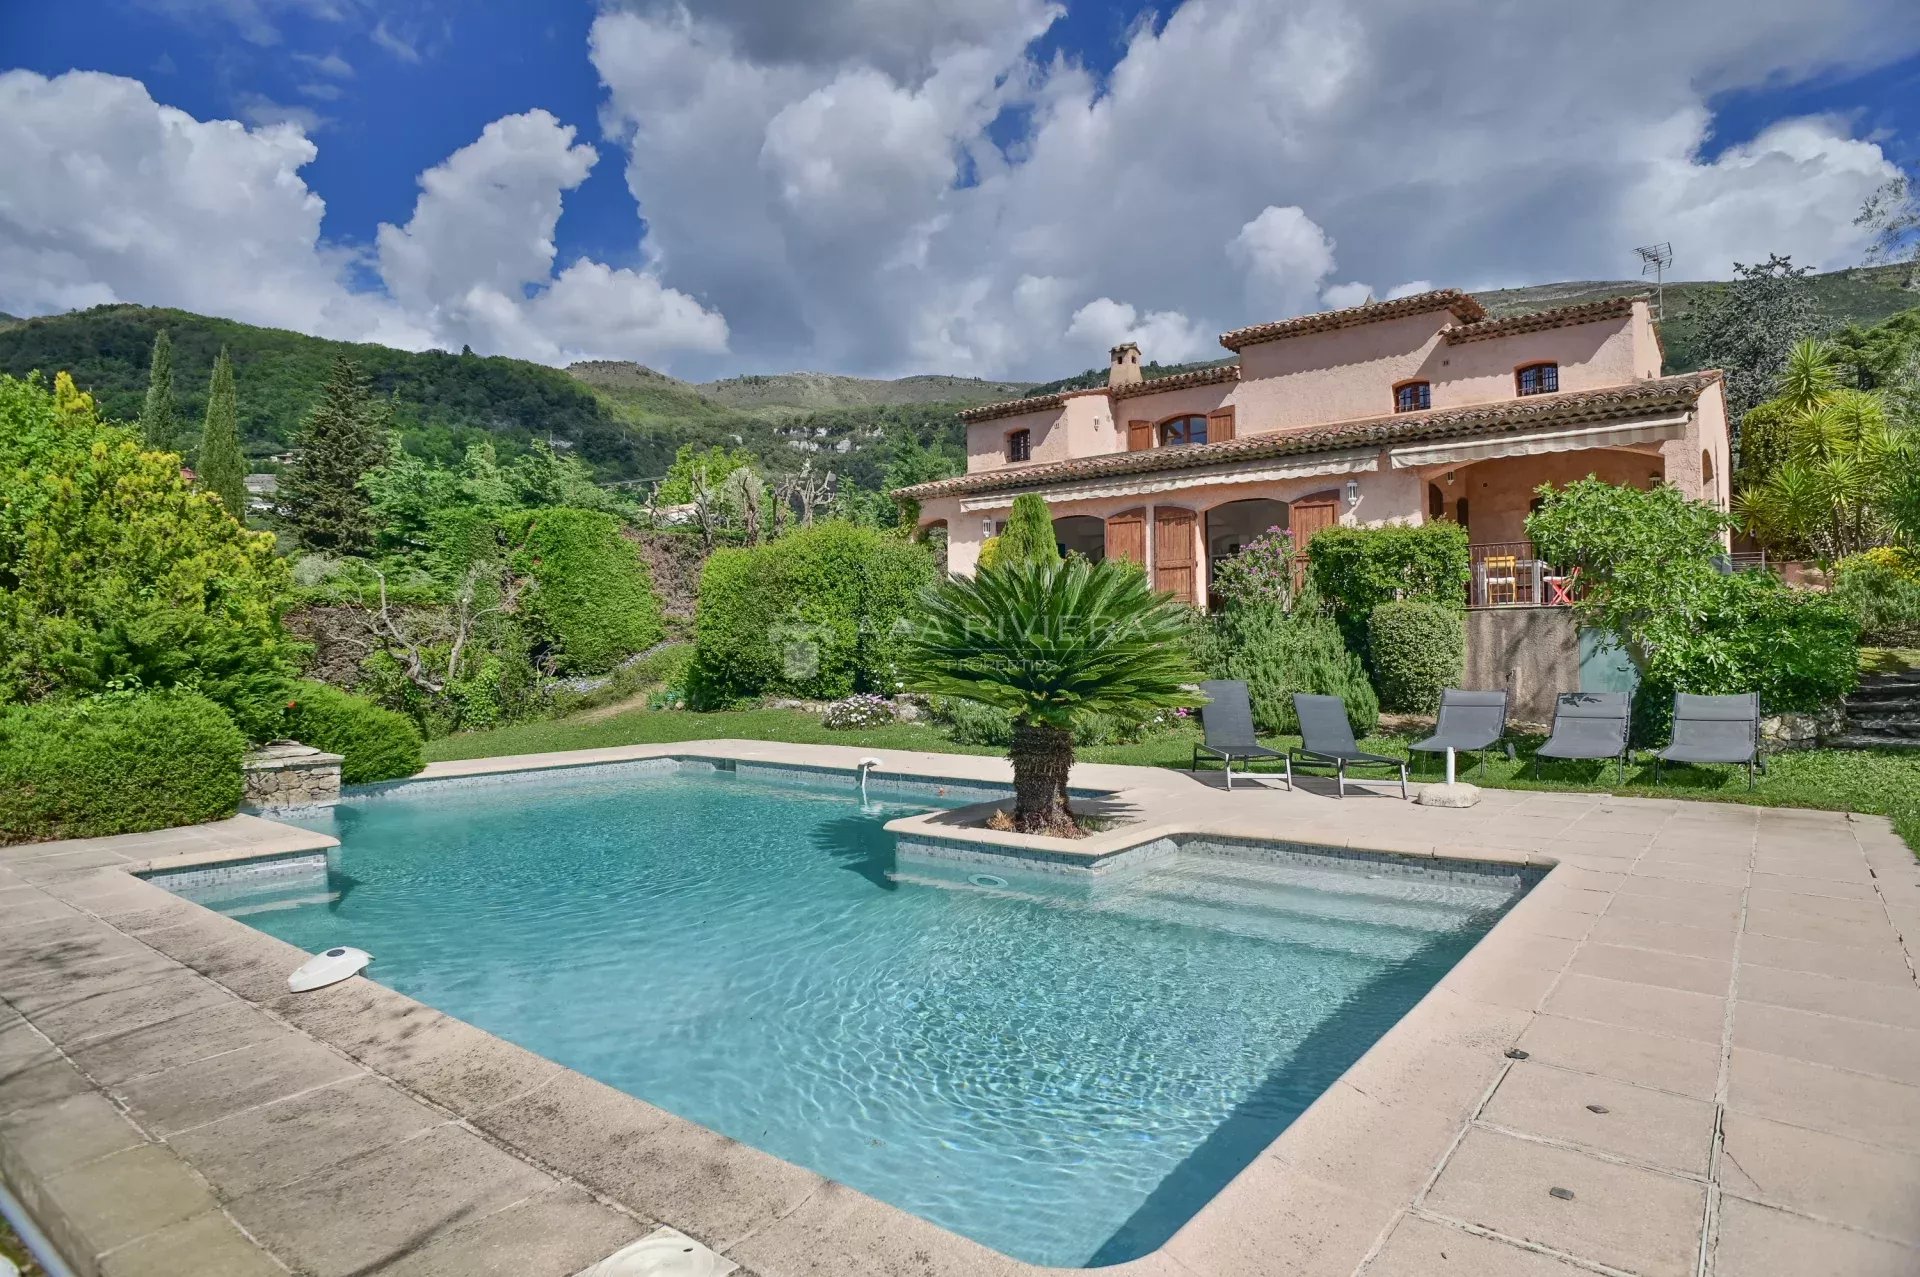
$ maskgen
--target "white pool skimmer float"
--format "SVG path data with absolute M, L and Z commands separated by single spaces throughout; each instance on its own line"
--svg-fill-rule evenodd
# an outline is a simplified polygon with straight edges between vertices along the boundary
M 320 989 L 345 980 L 360 972 L 372 961 L 371 955 L 360 949 L 348 947 L 333 947 L 310 959 L 291 974 L 288 980 L 289 990 L 298 993 Z

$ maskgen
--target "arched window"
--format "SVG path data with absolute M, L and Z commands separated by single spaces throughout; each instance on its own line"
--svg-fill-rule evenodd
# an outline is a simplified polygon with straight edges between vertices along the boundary
M 1430 383 L 1424 380 L 1414 380 L 1401 383 L 1394 387 L 1395 412 L 1400 413 L 1424 410 L 1431 408 L 1431 390 Z
M 1521 366 L 1515 373 L 1517 395 L 1524 396 L 1558 392 L 1558 363 L 1546 362 Z
M 1006 457 L 1009 462 L 1025 462 L 1031 459 L 1031 431 L 1026 429 L 1011 431 L 1006 437 Z
M 1200 414 L 1173 418 L 1160 424 L 1159 429 L 1160 446 L 1175 446 L 1204 444 L 1208 442 L 1208 419 Z
M 1444 519 L 1446 515 L 1446 502 L 1444 494 L 1438 484 L 1428 483 L 1428 516 L 1430 520 L 1438 521 Z

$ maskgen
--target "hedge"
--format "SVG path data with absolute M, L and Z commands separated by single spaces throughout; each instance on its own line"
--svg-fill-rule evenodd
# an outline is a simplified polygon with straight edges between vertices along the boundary
M 703 569 L 696 612 L 696 640 L 687 691 L 696 708 L 718 707 L 769 694 L 833 701 L 857 691 L 893 692 L 896 679 L 893 669 L 898 632 L 914 615 L 919 594 L 936 580 L 935 562 L 925 546 L 873 529 L 835 520 L 798 530 L 759 548 L 716 550 Z
M 1464 674 L 1465 650 L 1464 620 L 1461 613 L 1434 603 L 1414 600 L 1383 603 L 1374 609 L 1369 619 L 1369 646 L 1381 708 L 1396 713 L 1436 713 L 1443 689 L 1459 686 Z
M 233 816 L 242 796 L 241 760 L 247 743 L 222 708 L 196 693 L 158 691 L 0 708 L 0 842 L 104 836 L 207 822 Z
M 1366 656 L 1368 618 L 1379 604 L 1400 600 L 1425 601 L 1464 612 L 1471 572 L 1467 530 L 1454 523 L 1439 521 L 1419 525 L 1366 528 L 1332 527 L 1315 534 L 1307 543 L 1310 580 L 1316 592 L 1331 606 L 1351 649 Z
M 303 744 L 343 756 L 342 783 L 353 785 L 411 776 L 424 766 L 422 737 L 414 722 L 405 715 L 382 707 L 329 684 L 305 680 L 296 685 L 287 716 L 288 733 Z
M 522 614 L 556 672 L 578 675 L 603 674 L 613 669 L 621 660 L 658 642 L 664 635 L 660 608 L 647 568 L 636 547 L 622 536 L 616 519 L 602 512 L 565 508 L 549 508 L 512 513 L 505 521 L 510 543 L 518 547 L 514 568 L 530 576 L 535 584 L 522 600 Z

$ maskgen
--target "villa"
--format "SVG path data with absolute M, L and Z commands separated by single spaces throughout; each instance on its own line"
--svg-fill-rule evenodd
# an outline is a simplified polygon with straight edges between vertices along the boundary
M 946 528 L 950 570 L 970 573 L 984 540 L 999 530 L 1016 495 L 1033 491 L 1047 498 L 1062 547 L 1093 557 L 1124 556 L 1145 565 L 1159 588 L 1205 607 L 1214 565 L 1272 526 L 1292 530 L 1298 550 L 1321 528 L 1453 520 L 1469 530 L 1474 568 L 1471 602 L 1478 607 L 1553 603 L 1557 581 L 1527 543 L 1524 524 L 1540 486 L 1594 476 L 1623 485 L 1673 484 L 1690 497 L 1726 507 L 1729 443 L 1722 382 L 1717 370 L 1662 377 L 1662 346 L 1645 297 L 1624 297 L 1496 319 L 1466 292 L 1449 289 L 1235 329 L 1219 339 L 1239 361 L 1144 381 L 1137 344 L 1112 349 L 1107 385 L 992 404 L 967 410 L 968 472 L 896 491 L 895 498 L 919 502 L 922 532 Z

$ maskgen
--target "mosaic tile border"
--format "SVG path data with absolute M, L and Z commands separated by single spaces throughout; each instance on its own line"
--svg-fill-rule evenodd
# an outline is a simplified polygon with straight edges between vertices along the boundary
M 265 880 L 316 874 L 325 875 L 329 868 L 328 851 L 320 850 L 270 854 L 193 868 L 151 870 L 134 876 L 170 891 L 259 882 Z
M 1220 835 L 1184 835 L 1177 839 L 1183 852 L 1240 860 L 1297 861 L 1349 861 L 1368 870 L 1475 885 L 1500 886 L 1526 890 L 1538 884 L 1547 874 L 1546 868 L 1461 859 L 1417 856 L 1355 848 L 1334 848 L 1314 844 L 1234 838 Z
M 1174 855 L 1179 849 L 1171 837 L 1154 838 L 1099 857 L 1039 848 L 1018 847 L 920 835 L 897 834 L 896 839 L 896 861 L 902 857 L 986 867 L 1013 865 L 1019 869 L 1066 875 L 1103 875 L 1150 866 Z
M 455 777 L 397 780 L 344 788 L 342 801 L 378 799 L 404 792 L 410 796 L 426 791 L 496 786 L 541 780 L 578 779 L 589 780 L 666 774 L 699 769 L 753 776 L 758 779 L 809 781 L 831 780 L 857 787 L 857 769 L 825 765 L 815 766 L 686 754 L 624 761 L 583 764 L 555 763 L 551 765 Z M 1012 795 L 1011 786 L 954 778 L 930 777 L 875 768 L 869 775 L 870 790 L 884 794 L 956 798 L 968 803 L 1000 801 Z M 1090 800 L 1109 796 L 1111 790 L 1075 787 L 1069 789 L 1070 796 Z

